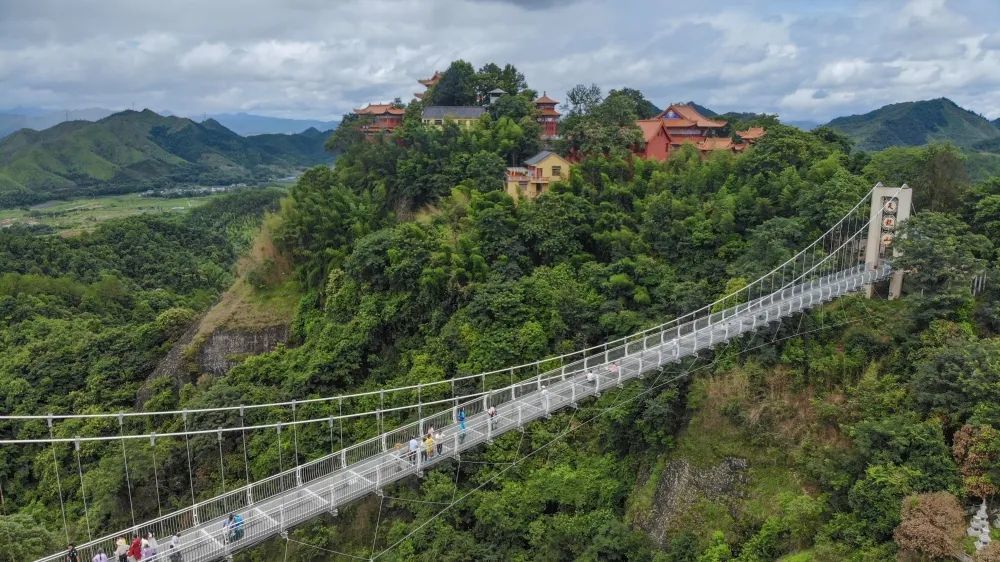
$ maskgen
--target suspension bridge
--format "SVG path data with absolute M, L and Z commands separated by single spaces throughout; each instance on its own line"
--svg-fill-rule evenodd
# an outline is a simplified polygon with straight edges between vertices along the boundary
M 88 537 L 77 548 L 82 560 L 89 560 L 98 552 L 113 553 L 116 539 L 151 531 L 161 542 L 157 553 L 147 560 L 166 560 L 177 551 L 185 562 L 221 560 L 325 513 L 337 513 L 338 509 L 404 478 L 414 476 L 508 432 L 522 430 L 525 425 L 636 379 L 836 298 L 888 279 L 890 296 L 898 296 L 902 274 L 891 269 L 891 246 L 895 227 L 909 215 L 910 189 L 877 185 L 824 234 L 782 264 L 742 288 L 703 307 L 655 327 L 593 347 L 508 368 L 434 382 L 290 402 L 229 406 L 196 410 L 80 414 L 0 415 L 0 420 L 16 424 L 45 421 L 49 437 L 0 439 L 0 446 L 52 446 L 66 539 L 71 542 L 56 447 L 74 449 Z M 131 506 L 132 482 L 128 482 L 132 525 L 95 538 L 90 523 L 80 449 L 91 442 L 121 442 L 126 481 L 130 471 L 125 442 L 184 439 L 192 500 L 189 506 L 141 522 Z M 295 448 L 294 464 L 267 477 L 251 481 L 246 432 L 275 431 L 280 459 L 282 432 L 291 433 Z M 224 492 L 196 502 L 190 443 L 191 438 L 217 439 Z M 222 461 L 222 441 L 242 437 L 246 484 L 225 491 L 225 467 Z M 300 463 L 298 427 L 324 425 L 330 433 L 330 452 Z M 184 430 L 160 434 L 125 431 L 125 420 L 147 420 L 164 416 L 181 417 Z M 335 426 L 340 428 L 342 446 L 344 421 L 375 420 L 376 435 L 336 449 Z M 105 432 L 66 436 L 59 426 L 106 419 Z M 195 415 L 238 417 L 239 422 L 211 428 L 190 428 Z M 246 424 L 249 412 L 291 412 L 291 420 Z M 431 455 L 411 453 L 408 444 L 433 431 L 435 441 Z M 244 520 L 238 537 L 224 523 L 233 512 Z M 324 408 L 329 415 L 299 418 L 299 414 Z M 48 562 L 64 559 L 64 550 L 38 560 Z M 177 533 L 180 545 L 171 552 L 165 545 Z M 107 432 L 107 425 L 118 428 L 118 433 Z M 153 470 L 157 469 L 154 447 Z

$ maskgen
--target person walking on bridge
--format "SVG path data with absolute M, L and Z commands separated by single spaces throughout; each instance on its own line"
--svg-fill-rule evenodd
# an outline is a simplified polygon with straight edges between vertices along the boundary
M 132 562 L 139 562 L 142 558 L 142 549 L 141 538 L 138 534 L 135 535 L 131 544 L 128 549 L 127 554 L 128 559 Z
M 424 441 L 425 449 L 425 461 L 433 457 L 434 449 L 434 440 L 432 434 L 429 432 Z
M 180 549 L 180 534 L 176 533 L 172 538 L 169 547 L 169 562 L 183 562 L 183 558 Z
M 496 419 L 497 411 L 495 407 L 491 405 L 487 411 L 489 417 L 489 421 L 491 425 L 491 429 L 496 429 Z
M 156 555 L 158 552 L 159 546 L 152 532 L 149 531 L 146 538 L 152 555 Z
M 67 548 L 66 562 L 79 562 L 79 555 L 73 543 L 70 543 Z
M 433 436 L 435 444 L 436 442 L 438 456 L 439 455 L 443 454 L 444 440 L 443 435 L 439 429 Z
M 98 552 L 92 557 L 92 562 L 109 562 L 108 556 L 104 553 L 103 549 L 98 549 Z
M 419 443 L 416 437 L 412 437 L 409 443 L 409 461 L 411 465 L 416 464 L 417 458 L 417 453 L 420 447 Z
M 128 553 L 128 549 L 127 542 L 125 537 L 119 537 L 116 542 L 116 549 L 113 554 L 117 557 L 117 562 L 127 562 Z

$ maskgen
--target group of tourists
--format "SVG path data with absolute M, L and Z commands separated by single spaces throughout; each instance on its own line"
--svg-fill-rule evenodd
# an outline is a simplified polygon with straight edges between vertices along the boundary
M 425 462 L 434 457 L 435 453 L 435 448 L 438 455 L 442 455 L 444 448 L 444 435 L 439 431 L 435 431 L 432 426 L 423 437 L 419 439 L 416 435 L 409 442 L 406 460 L 411 466 L 416 464 L 417 453 L 419 452 L 421 461 Z M 395 449 L 400 450 L 403 446 L 398 443 Z
M 160 545 L 151 531 L 143 535 L 137 533 L 130 544 L 125 537 L 119 537 L 115 543 L 116 547 L 112 554 L 116 562 L 135 562 L 152 559 L 160 553 Z M 180 549 L 180 537 L 179 533 L 173 536 L 165 552 L 167 562 L 184 562 Z M 65 558 L 66 562 L 81 562 L 75 544 L 70 543 Z M 111 562 L 111 558 L 99 547 L 97 553 L 92 557 L 91 562 Z

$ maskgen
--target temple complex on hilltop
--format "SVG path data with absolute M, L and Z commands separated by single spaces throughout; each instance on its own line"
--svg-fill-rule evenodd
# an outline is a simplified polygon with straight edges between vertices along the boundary
M 506 92 L 498 87 L 486 94 L 485 99 L 480 100 L 480 105 L 464 106 L 424 106 L 422 113 L 422 121 L 425 125 L 440 126 L 449 121 L 455 123 L 463 128 L 469 128 L 486 112 L 488 107 L 497 102 Z M 362 121 L 360 129 L 369 137 L 382 132 L 391 132 L 402 124 L 405 109 L 392 104 L 369 103 L 366 107 L 354 110 L 355 115 L 366 118 Z M 559 102 L 549 97 L 544 91 L 542 96 L 533 101 L 538 114 L 536 119 L 541 126 L 540 138 L 547 140 L 558 138 L 558 124 L 561 113 L 555 109 Z M 434 87 L 442 78 L 442 73 L 436 70 L 430 78 L 417 80 L 425 88 L 425 92 L 418 92 L 414 94 L 417 100 L 424 101 L 428 90 Z
M 354 114 L 365 119 L 359 129 L 367 135 L 374 135 L 383 132 L 390 132 L 400 125 L 405 113 L 405 109 L 391 104 L 373 104 L 369 103 L 366 107 L 354 110 Z
M 641 129 L 645 144 L 643 148 L 634 152 L 641 157 L 663 161 L 684 144 L 692 144 L 704 155 L 713 151 L 724 150 L 740 152 L 763 136 L 766 131 L 761 127 L 753 127 L 745 131 L 737 133 L 743 141 L 733 141 L 729 136 L 720 136 L 720 132 L 727 126 L 726 121 L 706 117 L 691 105 L 683 104 L 673 104 L 651 119 L 639 120 L 635 123 Z

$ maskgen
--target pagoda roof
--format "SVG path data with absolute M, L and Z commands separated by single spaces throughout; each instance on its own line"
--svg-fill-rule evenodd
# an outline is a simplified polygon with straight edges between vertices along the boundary
M 559 102 L 547 96 L 548 95 L 543 91 L 543 96 L 534 100 L 534 103 L 539 104 L 558 104 Z
M 672 104 L 655 117 L 665 119 L 666 121 L 677 120 L 686 120 L 699 127 L 712 128 L 720 128 L 726 126 L 726 121 L 711 119 L 706 117 L 699 112 L 692 106 L 685 104 Z M 692 126 L 690 125 L 673 125 L 676 126 Z
M 663 129 L 663 120 L 659 119 L 648 119 L 646 120 L 640 120 L 636 121 L 637 126 L 641 129 L 643 135 L 644 141 L 648 143 L 657 135 L 659 131 Z
M 396 107 L 391 104 L 373 104 L 369 103 L 366 107 L 353 110 L 356 115 L 405 115 L 405 109 Z
M 504 90 L 500 88 L 496 88 L 488 92 L 490 94 L 504 94 L 508 93 Z
M 554 109 L 549 108 L 545 108 L 540 110 L 540 114 L 543 116 L 555 116 L 557 117 L 561 115 L 561 113 Z
M 740 137 L 745 140 L 756 140 L 762 137 L 766 134 L 766 130 L 762 127 L 751 127 L 744 131 L 737 131 L 736 134 Z
M 423 109 L 422 117 L 428 119 L 443 119 L 447 118 L 458 119 L 476 119 L 482 116 L 486 110 L 480 106 L 429 106 Z
M 431 87 L 439 81 L 441 77 L 441 73 L 439 71 L 435 71 L 432 77 L 428 79 L 418 79 L 417 81 L 421 84 L 427 87 Z

